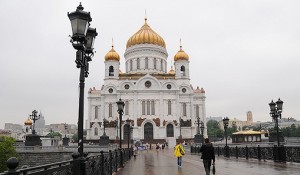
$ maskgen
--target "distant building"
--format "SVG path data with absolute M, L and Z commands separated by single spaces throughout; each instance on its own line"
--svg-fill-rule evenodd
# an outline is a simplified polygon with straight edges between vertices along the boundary
M 238 119 L 234 118 L 235 119 L 231 119 L 230 118 L 228 127 L 231 127 L 236 126 L 236 127 L 238 131 L 242 131 L 244 126 L 250 126 L 254 125 L 252 113 L 253 112 L 249 111 L 246 113 L 247 119 L 247 121 L 242 121 Z M 219 123 L 219 124 L 222 130 L 223 129 L 224 129 L 223 123 L 222 119 Z
M 39 113 L 40 117 L 39 119 L 35 121 L 35 127 L 34 125 L 35 131 L 36 131 L 38 135 L 42 135 L 42 134 L 45 129 L 45 120 L 43 114 L 42 116 L 42 112 Z
M 54 124 L 46 125 L 45 127 L 46 133 L 49 133 L 50 131 L 54 132 L 58 132 L 62 134 L 63 136 L 65 133 L 65 123 L 61 123 L 59 124 Z M 68 136 L 69 134 L 72 135 L 74 134 L 77 133 L 77 126 L 73 124 L 67 124 L 66 133 Z
M 18 124 L 9 123 L 5 123 L 4 129 L 6 130 L 10 130 L 14 132 L 22 132 L 23 128 L 22 125 Z

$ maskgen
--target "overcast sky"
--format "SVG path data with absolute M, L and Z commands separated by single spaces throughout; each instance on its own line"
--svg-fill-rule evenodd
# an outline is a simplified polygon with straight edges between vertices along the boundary
M 124 56 L 127 40 L 144 24 L 145 8 L 147 12 L 148 23 L 166 42 L 168 54 L 168 70 L 174 57 L 179 48 L 179 39 L 182 38 L 183 49 L 190 57 L 190 76 L 193 87 L 203 87 L 206 92 L 206 116 L 238 118 L 246 121 L 246 112 L 252 110 L 254 121 L 271 121 L 268 104 L 272 99 L 276 100 L 280 97 L 284 102 L 283 117 L 293 117 L 300 120 L 300 18 L 300 0 L 271 0 L 267 1 L 261 0 L 217 0 L 212 1 L 204 0 L 158 0 L 93 0 L 82 0 L 84 10 L 90 12 L 93 19 L 91 26 L 96 27 L 99 34 L 95 42 L 96 55 L 90 65 L 90 76 L 86 79 L 85 102 L 88 89 L 92 87 L 99 89 L 103 83 L 104 67 L 104 57 L 111 47 L 111 39 L 114 38 L 115 50 L 121 55 L 121 68 L 124 72 Z M 80 1 L 71 1 L 54 0 L 50 1 L 30 0 L 0 0 L 0 8 L 1 64 L 0 73 L 0 128 L 4 128 L 4 123 L 17 123 L 22 124 L 34 109 L 41 111 L 46 120 L 46 124 L 55 123 L 77 123 L 78 115 L 78 95 L 79 71 L 76 67 L 75 61 L 75 51 L 70 43 L 71 25 L 66 13 L 75 10 Z M 87 118 L 87 110 L 85 110 L 85 121 Z

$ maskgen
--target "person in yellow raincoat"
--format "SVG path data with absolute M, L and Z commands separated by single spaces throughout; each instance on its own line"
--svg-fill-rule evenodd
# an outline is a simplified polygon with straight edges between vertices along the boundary
M 184 156 L 185 152 L 184 148 L 183 147 L 180 143 L 181 142 L 177 142 L 177 144 L 174 149 L 174 156 L 177 157 L 177 163 L 180 168 L 182 165 L 182 157 Z

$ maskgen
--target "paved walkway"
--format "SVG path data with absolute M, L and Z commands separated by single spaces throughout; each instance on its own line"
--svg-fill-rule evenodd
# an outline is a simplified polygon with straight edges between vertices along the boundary
M 203 166 L 202 161 L 199 156 L 187 153 L 183 158 L 183 162 L 182 167 L 177 167 L 177 159 L 173 155 L 173 150 L 169 149 L 171 150 L 166 150 L 157 152 L 154 150 L 144 151 L 140 151 L 138 155 L 135 159 L 133 157 L 130 161 L 126 163 L 125 167 L 114 174 L 115 175 L 200 175 L 200 174 L 204 175 L 205 173 Z M 300 175 L 300 164 L 294 163 L 285 163 L 281 164 L 270 161 L 265 162 L 265 161 L 252 160 L 248 160 L 240 159 L 236 160 L 235 158 L 227 159 L 220 157 L 221 158 L 216 157 L 216 174 L 219 175 Z

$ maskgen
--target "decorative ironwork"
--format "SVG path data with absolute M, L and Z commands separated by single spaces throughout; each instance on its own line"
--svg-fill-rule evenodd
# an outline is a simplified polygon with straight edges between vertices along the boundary
M 285 162 L 285 161 L 290 162 L 300 162 L 300 147 L 285 146 L 277 147 L 277 145 L 273 146 L 275 147 L 259 147 L 261 146 L 253 147 L 245 147 L 239 146 L 233 147 L 229 147 L 229 157 L 238 158 L 243 158 L 247 159 L 252 158 L 250 159 L 265 160 L 272 160 L 276 162 L 278 161 Z M 221 147 L 217 146 L 219 147 L 215 147 L 215 154 L 219 156 L 221 155 L 225 156 L 225 147 Z M 191 153 L 199 153 L 199 151 L 200 147 L 196 146 L 191 146 Z

